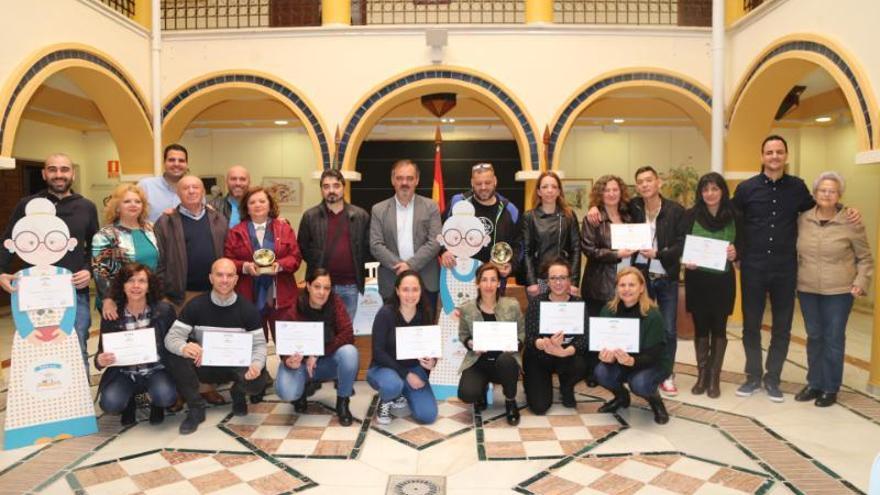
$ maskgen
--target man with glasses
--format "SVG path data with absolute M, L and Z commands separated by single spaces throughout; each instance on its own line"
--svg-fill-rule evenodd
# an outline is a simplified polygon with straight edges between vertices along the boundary
M 502 278 L 502 291 L 506 284 L 507 277 L 515 273 L 521 261 L 522 251 L 520 217 L 518 209 L 507 199 L 497 193 L 497 178 L 495 174 L 494 167 L 491 163 L 478 163 L 472 167 L 471 178 L 472 191 L 454 195 L 450 202 L 450 213 L 455 204 L 462 200 L 471 202 L 474 206 L 475 216 L 481 220 L 489 237 L 490 241 L 473 257 L 484 263 L 491 261 L 492 247 L 501 242 L 507 243 L 512 249 L 513 253 L 509 262 L 499 267 L 500 274 Z M 455 264 L 454 258 L 448 251 L 443 253 L 441 261 L 445 267 L 452 268 Z
M 441 232 L 441 219 L 438 207 L 434 201 L 414 193 L 419 181 L 419 169 L 413 161 L 405 159 L 393 163 L 390 179 L 396 195 L 373 206 L 371 213 L 370 232 L 370 249 L 373 256 L 379 262 L 378 281 L 380 294 L 386 299 L 391 296 L 397 275 L 409 269 L 418 271 L 425 286 L 432 309 L 436 306 L 436 300 L 439 287 L 439 266 L 436 260 L 440 249 L 438 238 Z
M 78 241 L 73 251 L 66 252 L 64 256 L 56 265 L 72 271 L 72 283 L 77 290 L 75 330 L 79 339 L 84 365 L 88 375 L 89 369 L 87 343 L 91 322 L 88 287 L 91 276 L 90 251 L 92 238 L 98 229 L 97 211 L 94 203 L 72 190 L 75 173 L 71 159 L 64 153 L 54 153 L 46 159 L 41 175 L 47 184 L 47 189 L 22 199 L 17 204 L 7 224 L 3 237 L 4 241 L 11 238 L 13 225 L 25 215 L 25 207 L 30 200 L 39 197 L 48 199 L 55 205 L 56 216 L 62 219 L 69 228 L 70 236 Z M 3 248 L 0 252 L 0 285 L 6 292 L 11 293 L 15 290 L 12 284 L 15 277 L 7 272 L 13 255 L 7 250 Z

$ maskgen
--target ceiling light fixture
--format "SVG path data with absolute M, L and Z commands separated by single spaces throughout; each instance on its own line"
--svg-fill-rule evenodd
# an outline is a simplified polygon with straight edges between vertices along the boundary
M 820 123 L 824 123 L 831 122 L 832 120 L 832 118 L 828 116 L 821 116 L 823 117 L 819 117 L 815 118 L 815 122 Z
M 625 121 L 625 119 L 619 118 L 615 118 L 614 120 L 613 118 L 613 123 L 616 124 L 623 124 Z
M 288 124 L 289 122 L 286 120 L 275 120 L 274 123 L 276 125 L 283 126 Z

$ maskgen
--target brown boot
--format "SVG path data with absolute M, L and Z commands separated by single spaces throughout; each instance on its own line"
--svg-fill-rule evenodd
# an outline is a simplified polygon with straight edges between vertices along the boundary
M 711 398 L 718 398 L 720 395 L 720 376 L 721 372 L 727 345 L 727 339 L 725 335 L 711 339 L 711 350 L 709 368 L 710 372 L 709 377 L 709 383 L 707 392 L 707 396 Z
M 709 385 L 710 370 L 709 361 L 709 355 L 710 339 L 707 337 L 695 337 L 694 343 L 695 347 L 695 353 L 698 370 L 697 381 L 690 391 L 694 395 L 700 395 L 705 392 Z

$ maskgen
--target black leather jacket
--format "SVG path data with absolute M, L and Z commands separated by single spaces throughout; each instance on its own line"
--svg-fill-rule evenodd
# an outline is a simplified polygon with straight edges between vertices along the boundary
M 656 235 L 658 254 L 658 258 L 667 274 L 671 278 L 678 281 L 680 268 L 680 259 L 682 254 L 685 236 L 682 230 L 682 221 L 685 211 L 681 205 L 674 201 L 661 197 L 661 209 L 656 221 Z M 630 208 L 633 223 L 646 222 L 644 201 L 641 197 L 630 200 Z M 632 258 L 635 265 L 636 256 Z M 641 267 L 644 271 L 647 267 Z
M 544 213 L 539 207 L 529 211 L 523 216 L 522 235 L 524 250 L 524 272 L 526 285 L 535 285 L 539 278 L 547 278 L 540 271 L 543 263 L 557 256 L 561 256 L 567 260 L 571 268 L 572 276 L 577 277 L 580 273 L 581 256 L 580 241 L 580 231 L 577 219 L 573 212 L 570 217 L 558 211 L 550 214 Z M 575 284 L 577 279 L 572 279 Z
M 307 272 L 321 266 L 324 261 L 325 249 L 325 244 L 327 236 L 327 208 L 323 200 L 321 203 L 311 208 L 304 213 L 301 219 L 297 236 L 297 240 L 304 259 L 307 265 Z M 344 212 L 349 220 L 350 236 L 350 250 L 353 258 L 354 268 L 358 288 L 363 293 L 365 280 L 365 274 L 364 263 L 372 260 L 369 249 L 369 242 L 370 216 L 364 209 L 344 202 Z
M 581 250 L 587 258 L 587 264 L 580 287 L 583 298 L 606 302 L 612 299 L 615 293 L 617 266 L 620 260 L 616 250 L 611 249 L 610 220 L 604 208 L 600 208 L 601 220 L 598 226 L 592 226 L 585 215 L 583 222 L 581 236 Z M 631 223 L 632 220 L 628 210 L 621 210 L 620 215 L 623 223 Z

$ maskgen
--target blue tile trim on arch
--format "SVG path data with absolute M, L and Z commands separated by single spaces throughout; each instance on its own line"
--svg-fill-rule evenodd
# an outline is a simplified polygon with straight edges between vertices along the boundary
M 692 94 L 711 108 L 712 100 L 711 95 L 694 85 L 680 78 L 666 74 L 654 72 L 631 72 L 608 77 L 594 83 L 572 98 L 563 110 L 558 119 L 551 130 L 548 146 L 548 166 L 552 162 L 556 147 L 562 130 L 573 114 L 577 107 L 598 91 L 602 89 L 622 82 L 645 81 L 653 81 L 678 87 Z
M 10 113 L 18 98 L 25 87 L 37 74 L 53 63 L 73 59 L 89 62 L 110 72 L 122 82 L 138 103 L 145 116 L 149 115 L 146 105 L 139 96 L 133 85 L 125 76 L 122 71 L 110 62 L 97 55 L 84 50 L 76 49 L 65 49 L 51 52 L 45 55 L 31 65 L 13 90 L 9 102 L 3 111 L 2 120 L 0 120 L 0 143 L 2 143 L 6 130 Z
M 851 86 L 858 100 L 859 109 L 864 119 L 870 148 L 873 149 L 873 124 L 863 91 L 851 68 L 841 56 L 829 47 L 819 42 L 802 40 L 785 42 L 773 49 L 762 58 L 748 75 L 744 84 L 740 87 L 745 88 L 760 68 L 773 58 L 791 51 L 803 51 L 817 54 L 824 57 L 840 70 Z M 741 95 L 741 89 L 736 99 L 737 103 Z
M 534 130 L 519 105 L 502 89 L 491 82 L 475 75 L 453 70 L 438 70 L 434 69 L 417 72 L 400 78 L 385 85 L 363 100 L 346 126 L 339 144 L 338 152 L 339 162 L 342 163 L 353 133 L 355 129 L 369 109 L 390 93 L 415 82 L 434 79 L 445 80 L 451 79 L 478 86 L 488 90 L 497 97 L 498 101 L 511 111 L 522 129 L 527 141 L 531 166 L 531 170 L 538 170 L 539 164 L 539 152 Z
M 191 96 L 204 89 L 221 84 L 234 82 L 252 84 L 262 86 L 278 94 L 279 98 L 283 98 L 291 103 L 302 112 L 305 117 L 303 124 L 311 127 L 318 141 L 321 154 L 321 160 L 324 169 L 329 169 L 331 165 L 330 151 L 324 130 L 321 126 L 315 113 L 295 91 L 276 81 L 260 76 L 249 74 L 234 73 L 221 75 L 199 81 L 184 89 L 172 98 L 162 109 L 162 115 L 163 121 L 171 111 Z

